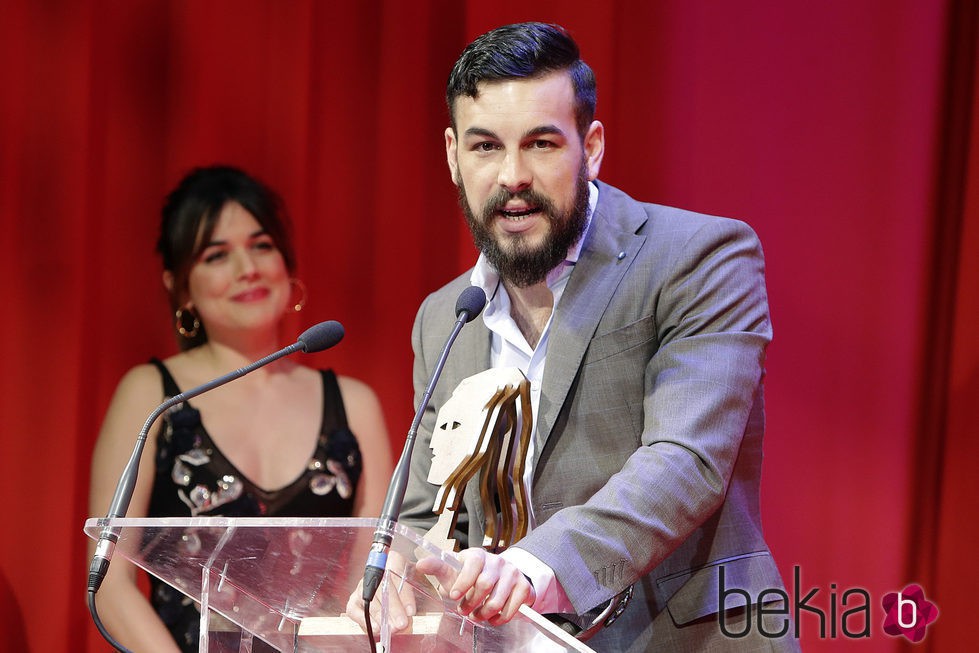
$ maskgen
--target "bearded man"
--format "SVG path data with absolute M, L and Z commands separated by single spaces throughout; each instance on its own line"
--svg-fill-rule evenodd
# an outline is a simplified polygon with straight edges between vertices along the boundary
M 605 148 L 604 125 L 595 119 L 595 79 L 570 36 L 559 26 L 528 23 L 501 27 L 478 38 L 463 51 L 450 76 L 446 95 L 452 124 L 444 131 L 448 166 L 480 255 L 474 268 L 426 298 L 418 312 L 413 333 L 415 392 L 419 401 L 454 321 L 455 300 L 467 285 L 483 287 L 489 300 L 484 313 L 460 333 L 419 429 L 417 451 L 426 451 L 439 408 L 463 379 L 492 367 L 518 367 L 530 381 L 535 423 L 527 473 L 531 489 L 531 530 L 500 556 L 482 550 L 484 517 L 477 487 L 469 486 L 454 536 L 462 545 L 463 568 L 458 574 L 434 559 L 420 561 L 419 570 L 435 575 L 469 618 L 495 625 L 510 621 L 523 603 L 582 635 L 598 651 L 795 651 L 787 604 L 758 605 L 785 589 L 763 535 L 758 500 L 764 424 L 762 392 L 765 353 L 771 334 L 761 247 L 753 231 L 742 222 L 637 201 L 597 179 Z M 426 482 L 431 458 L 416 454 L 400 521 L 424 531 L 435 522 L 432 507 L 436 487 Z M 594 616 L 632 595 L 618 619 Z

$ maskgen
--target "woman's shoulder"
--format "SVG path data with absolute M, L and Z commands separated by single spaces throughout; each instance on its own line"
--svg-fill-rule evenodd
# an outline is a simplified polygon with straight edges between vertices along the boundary
M 338 383 L 347 418 L 352 430 L 361 438 L 372 440 L 379 439 L 387 439 L 386 426 L 381 403 L 374 389 L 364 381 L 353 377 L 345 376 L 337 376 Z
M 363 403 L 374 404 L 378 403 L 377 395 L 371 386 L 359 379 L 353 377 L 337 374 L 336 376 L 339 387 L 345 403 L 350 404 Z
M 115 392 L 104 416 L 100 440 L 113 441 L 130 441 L 135 429 L 152 411 L 163 399 L 163 387 L 159 371 L 150 362 L 131 367 L 122 377 L 116 387 Z
M 157 366 L 150 362 L 133 366 L 121 378 L 117 387 L 117 394 L 131 395 L 136 394 L 147 394 L 154 391 L 158 396 L 161 386 L 161 374 Z

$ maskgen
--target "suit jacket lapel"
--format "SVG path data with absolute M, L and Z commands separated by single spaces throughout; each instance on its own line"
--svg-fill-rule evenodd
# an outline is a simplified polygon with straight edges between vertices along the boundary
M 581 254 L 554 315 L 550 331 L 547 358 L 537 419 L 537 442 L 535 448 L 535 461 L 540 456 L 583 360 L 586 351 L 616 288 L 631 265 L 646 237 L 635 234 L 648 217 L 638 204 L 616 189 L 599 182 L 599 199 Z
M 446 361 L 442 376 L 437 385 L 434 395 L 438 397 L 433 405 L 439 406 L 449 397 L 459 383 L 465 378 L 488 369 L 491 365 L 491 335 L 483 320 L 482 316 L 478 316 L 461 329 Z M 451 330 L 452 322 L 447 322 L 443 329 L 430 329 L 432 352 L 441 351 L 434 348 L 442 347 Z M 453 291 L 461 292 L 468 284 L 469 272 L 452 284 Z M 458 293 L 452 292 L 453 302 Z M 430 362 L 434 366 L 435 358 Z
M 448 360 L 445 365 L 455 371 L 453 376 L 457 377 L 455 384 L 445 389 L 449 393 L 466 377 L 490 368 L 491 364 L 490 355 L 491 334 L 480 316 L 462 328 Z

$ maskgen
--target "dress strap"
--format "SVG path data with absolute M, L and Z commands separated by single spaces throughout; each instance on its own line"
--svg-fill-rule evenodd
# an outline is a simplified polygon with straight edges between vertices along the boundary
M 327 434 L 337 428 L 348 428 L 345 410 L 336 375 L 331 369 L 320 370 L 323 383 L 324 402 L 323 407 L 323 422 L 321 426 L 321 434 Z
M 159 371 L 162 377 L 164 394 L 165 397 L 173 397 L 178 395 L 181 391 L 168 369 L 160 359 L 154 357 L 150 359 L 149 363 L 153 364 Z

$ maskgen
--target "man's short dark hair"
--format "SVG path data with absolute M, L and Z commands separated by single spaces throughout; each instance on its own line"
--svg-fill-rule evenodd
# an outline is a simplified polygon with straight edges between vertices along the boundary
M 465 48 L 451 71 L 447 84 L 446 99 L 453 130 L 455 126 L 454 108 L 456 99 L 462 95 L 477 99 L 479 83 L 543 76 L 556 71 L 567 70 L 571 78 L 575 99 L 574 109 L 577 129 L 583 138 L 594 117 L 596 102 L 596 84 L 593 70 L 580 58 L 579 47 L 565 29 L 557 25 L 534 22 L 505 25 L 481 35 Z

